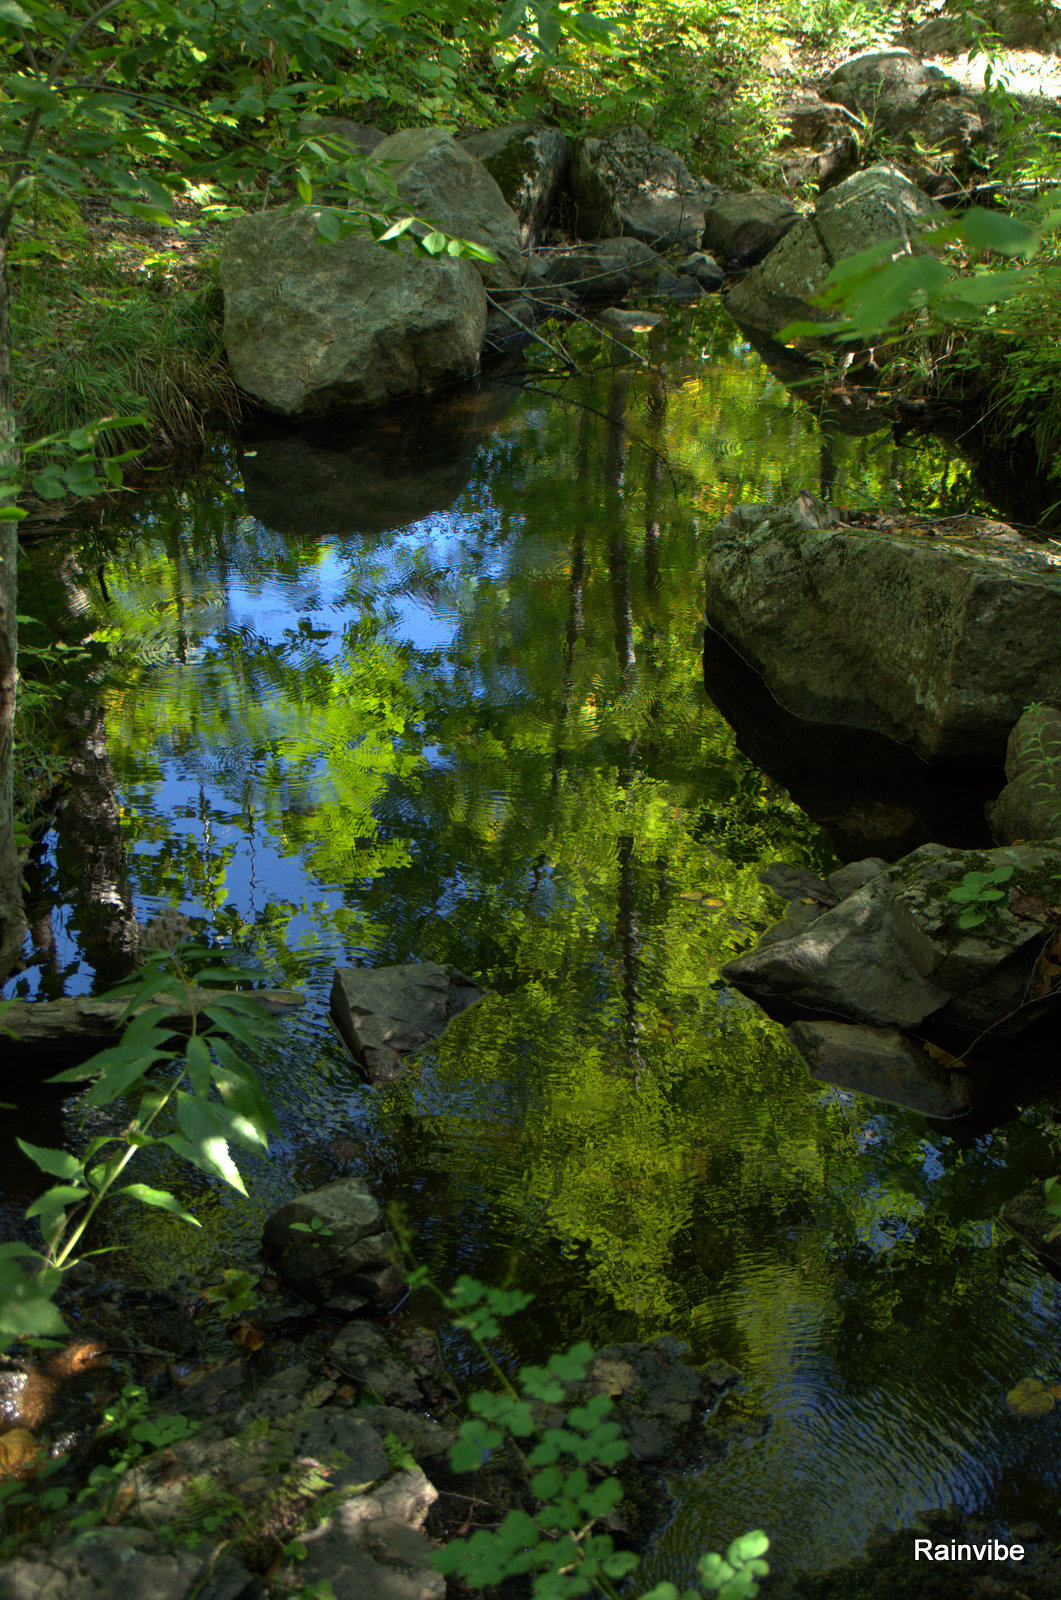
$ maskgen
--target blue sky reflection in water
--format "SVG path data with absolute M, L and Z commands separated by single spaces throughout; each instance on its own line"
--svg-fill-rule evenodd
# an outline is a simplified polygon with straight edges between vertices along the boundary
M 119 799 L 118 835 L 78 859 L 61 827 L 53 847 L 53 945 L 19 982 L 25 992 L 81 992 L 144 920 L 168 902 L 253 955 L 278 984 L 305 983 L 311 1003 L 261 1065 L 284 1129 L 270 1162 L 246 1162 L 251 1205 L 161 1166 L 208 1225 L 194 1237 L 164 1213 L 117 1218 L 146 1277 L 212 1272 L 251 1256 L 263 1214 L 291 1193 L 358 1169 L 408 1208 L 423 1258 L 440 1274 L 514 1275 L 540 1298 L 514 1339 L 526 1355 L 585 1336 L 598 1342 L 670 1332 L 742 1369 L 747 1387 L 704 1426 L 739 1435 L 726 1461 L 674 1485 L 676 1517 L 650 1558 L 650 1576 L 688 1580 L 699 1552 L 761 1522 L 784 1559 L 835 1560 L 858 1549 L 872 1527 L 951 1500 L 999 1517 L 1052 1519 L 1061 1459 L 1061 1412 L 1029 1423 L 1008 1417 L 1003 1396 L 1024 1375 L 1061 1371 L 1056 1296 L 1014 1241 L 994 1237 L 989 1219 L 1044 1163 L 1045 1141 L 1034 1110 L 1003 1131 L 967 1138 L 812 1082 L 777 1026 L 712 980 L 779 910 L 755 874 L 765 860 L 832 866 L 830 838 L 737 750 L 733 733 L 703 693 L 699 649 L 702 543 L 730 503 L 828 489 L 841 505 L 976 506 L 963 468 L 931 444 L 911 452 L 798 402 L 712 312 L 652 350 L 660 366 L 642 371 L 589 331 L 576 334 L 597 364 L 563 384 L 546 374 L 300 435 L 265 427 L 240 458 L 220 444 L 194 486 L 156 492 L 82 561 L 78 583 L 98 633 L 113 640 L 120 671 L 106 697 L 106 756 L 95 777 Z M 323 1019 L 333 962 L 419 959 L 449 960 L 496 990 L 399 1084 L 364 1090 Z M 111 916 L 89 916 L 78 895 L 106 887 Z

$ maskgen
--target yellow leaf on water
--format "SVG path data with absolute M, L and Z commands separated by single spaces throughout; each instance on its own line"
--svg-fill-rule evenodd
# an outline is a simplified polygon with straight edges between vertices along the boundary
M 1055 1398 L 1040 1379 L 1029 1377 L 1021 1380 L 1006 1396 L 1008 1409 L 1014 1416 L 1025 1417 L 1033 1417 L 1045 1415 L 1054 1408 Z

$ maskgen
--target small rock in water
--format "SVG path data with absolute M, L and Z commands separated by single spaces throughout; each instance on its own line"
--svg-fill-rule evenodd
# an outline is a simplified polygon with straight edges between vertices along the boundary
M 411 963 L 373 969 L 337 968 L 331 992 L 331 1013 L 339 1031 L 369 1082 L 387 1081 L 400 1075 L 407 1056 L 443 1034 L 450 1020 L 479 1000 L 485 991 L 453 967 L 432 963 Z
M 405 1294 L 406 1278 L 398 1257 L 397 1241 L 386 1225 L 382 1209 L 361 1178 L 348 1177 L 290 1201 L 268 1217 L 262 1235 L 262 1253 L 293 1292 L 329 1310 L 350 1313 L 392 1310 Z

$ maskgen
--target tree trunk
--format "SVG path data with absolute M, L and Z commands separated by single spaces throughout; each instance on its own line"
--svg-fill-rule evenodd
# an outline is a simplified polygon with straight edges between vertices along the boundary
M 10 973 L 20 953 L 25 926 L 20 870 L 14 834 L 13 744 L 17 675 L 17 521 L 0 519 L 0 981 Z M 11 337 L 6 260 L 6 240 L 0 230 L 0 510 L 15 502 L 19 452 L 12 386 Z

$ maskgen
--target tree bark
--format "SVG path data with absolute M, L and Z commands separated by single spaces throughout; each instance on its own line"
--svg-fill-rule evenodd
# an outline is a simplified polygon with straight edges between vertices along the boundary
M 17 521 L 0 519 L 0 981 L 10 973 L 21 950 L 25 926 L 20 870 L 14 832 L 13 746 L 17 675 Z M 5 236 L 0 229 L 0 509 L 15 503 L 20 455 L 13 404 L 11 335 Z

